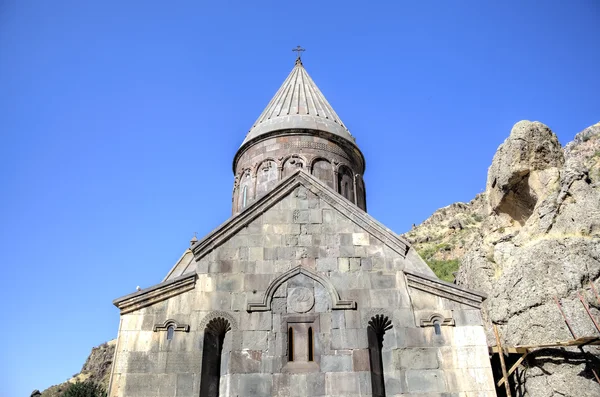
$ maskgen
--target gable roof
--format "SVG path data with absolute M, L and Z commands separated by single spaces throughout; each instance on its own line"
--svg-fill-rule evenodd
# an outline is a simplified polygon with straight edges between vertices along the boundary
M 234 216 L 218 227 L 202 239 L 191 248 L 196 262 L 222 244 L 285 197 L 292 193 L 298 186 L 303 186 L 332 206 L 337 211 L 378 239 L 401 256 L 405 257 L 410 247 L 410 243 L 383 225 L 361 209 L 334 191 L 324 183 L 312 175 L 307 173 L 303 169 L 299 169 L 276 185 L 273 189 L 250 205 L 243 211 Z

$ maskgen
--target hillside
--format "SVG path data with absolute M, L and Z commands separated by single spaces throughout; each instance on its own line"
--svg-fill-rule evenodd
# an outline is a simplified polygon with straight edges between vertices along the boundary
M 93 348 L 80 372 L 67 381 L 49 388 L 45 390 L 41 393 L 41 397 L 59 397 L 67 388 L 71 383 L 90 381 L 99 382 L 107 389 L 109 381 L 113 358 L 116 345 L 116 339 Z M 31 394 L 34 395 L 35 391 Z
M 456 283 L 489 294 L 484 309 L 489 345 L 495 345 L 491 324 L 498 324 L 503 342 L 507 346 L 548 343 L 573 339 L 556 302 L 560 302 L 576 336 L 597 336 L 598 332 L 579 299 L 580 293 L 596 319 L 600 318 L 600 300 L 595 296 L 591 283 L 600 291 L 600 122 L 577 134 L 572 142 L 562 149 L 555 134 L 546 126 L 538 122 L 521 121 L 514 126 L 509 136 L 496 152 L 488 172 L 486 191 L 470 202 L 453 204 L 437 211 L 428 219 L 405 235 L 441 278 L 452 281 L 451 271 L 456 271 Z M 514 378 L 513 390 L 520 396 L 599 396 L 600 388 L 592 369 L 600 375 L 600 362 L 597 349 L 589 346 L 584 349 L 548 349 L 530 355 L 524 371 L 519 370 Z

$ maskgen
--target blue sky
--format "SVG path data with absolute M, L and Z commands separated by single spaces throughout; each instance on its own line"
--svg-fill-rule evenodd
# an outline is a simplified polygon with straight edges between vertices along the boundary
M 582 129 L 600 120 L 600 3 L 594 0 L 558 1 L 341 1 L 263 2 L 47 1 L 5 0 L 0 3 L 0 241 L 0 297 L 6 308 L 0 334 L 4 345 L 0 361 L 0 396 L 21 396 L 63 381 L 79 371 L 92 347 L 116 337 L 119 317 L 112 299 L 159 282 L 188 245 L 194 231 L 203 236 L 230 216 L 233 156 L 249 128 L 293 67 L 295 45 L 306 47 L 303 59 L 308 71 L 355 137 L 367 160 L 366 183 L 369 212 L 395 232 L 405 232 L 438 208 L 457 201 L 468 201 L 484 189 L 487 170 L 497 147 L 508 135 L 513 124 L 525 118 L 549 124 L 563 145 Z

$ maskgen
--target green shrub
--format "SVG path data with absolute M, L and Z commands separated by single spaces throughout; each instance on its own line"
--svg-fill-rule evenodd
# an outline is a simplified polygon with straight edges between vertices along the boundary
M 71 384 L 61 396 L 62 397 L 107 397 L 107 393 L 101 385 L 97 383 L 88 381 L 84 382 L 79 382 Z
M 439 279 L 449 282 L 454 282 L 454 272 L 458 271 L 459 267 L 459 260 L 455 259 L 449 260 L 442 260 L 434 259 L 433 257 L 438 251 L 451 249 L 451 245 L 443 243 L 423 250 L 418 254 L 422 257 Z
M 439 279 L 449 282 L 453 282 L 455 277 L 454 277 L 453 273 L 458 271 L 459 267 L 459 262 L 456 258 L 452 260 L 430 260 L 426 262 L 434 272 Z

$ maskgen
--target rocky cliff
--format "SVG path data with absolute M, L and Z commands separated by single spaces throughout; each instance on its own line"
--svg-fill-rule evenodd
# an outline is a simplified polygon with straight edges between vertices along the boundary
M 593 318 L 600 320 L 600 302 L 592 289 L 600 290 L 600 122 L 576 135 L 575 140 L 562 149 L 555 134 L 544 123 L 521 121 L 514 126 L 509 136 L 496 152 L 488 172 L 486 191 L 469 203 L 457 203 L 436 211 L 430 218 L 405 235 L 432 265 L 457 261 L 456 284 L 488 293 L 484 314 L 487 324 L 489 345 L 496 345 L 491 324 L 498 324 L 503 343 L 507 346 L 528 345 L 570 340 L 574 338 L 566 324 L 557 302 L 561 305 L 576 337 L 600 335 L 578 295 L 590 308 Z M 600 376 L 600 362 L 597 349 L 591 346 L 582 348 L 542 349 L 530 355 L 524 366 L 513 377 L 513 396 L 600 396 L 600 388 L 592 369 Z
M 93 348 L 81 370 L 80 373 L 76 374 L 70 379 L 63 383 L 51 387 L 45 390 L 41 394 L 32 393 L 32 396 L 35 395 L 43 397 L 59 397 L 67 389 L 69 385 L 78 381 L 82 382 L 87 381 L 99 382 L 106 390 L 109 382 L 111 368 L 116 344 L 116 339 Z

